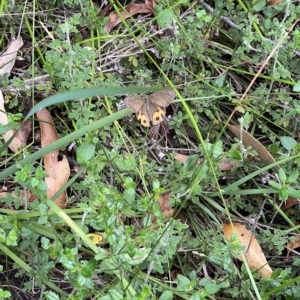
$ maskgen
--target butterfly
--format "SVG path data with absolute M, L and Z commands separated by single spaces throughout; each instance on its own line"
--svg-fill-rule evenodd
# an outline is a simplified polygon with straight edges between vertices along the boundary
M 166 113 L 165 108 L 171 104 L 177 94 L 172 90 L 165 90 L 163 91 L 159 91 L 154 93 L 150 95 L 142 96 L 130 96 L 125 98 L 124 101 L 125 105 L 131 110 L 137 114 L 137 118 L 143 126 L 148 127 L 150 126 L 150 120 L 152 125 L 156 125 L 162 122 L 164 117 Z

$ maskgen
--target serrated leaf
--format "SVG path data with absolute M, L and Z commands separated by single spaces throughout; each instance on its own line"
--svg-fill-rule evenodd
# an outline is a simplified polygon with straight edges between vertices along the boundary
M 165 28 L 170 27 L 172 24 L 174 19 L 173 12 L 170 10 L 162 10 L 157 17 L 157 22 L 160 27 Z

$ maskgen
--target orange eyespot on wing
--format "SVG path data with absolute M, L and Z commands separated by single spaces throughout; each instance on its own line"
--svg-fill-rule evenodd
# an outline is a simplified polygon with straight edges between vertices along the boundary
M 152 124 L 155 125 L 156 125 L 162 122 L 164 117 L 165 117 L 165 112 L 162 108 L 158 107 L 157 106 L 158 111 L 154 112 L 152 118 Z
M 148 127 L 150 126 L 150 121 L 147 115 L 144 114 L 140 111 L 139 110 L 137 117 L 137 118 L 141 123 L 143 126 Z

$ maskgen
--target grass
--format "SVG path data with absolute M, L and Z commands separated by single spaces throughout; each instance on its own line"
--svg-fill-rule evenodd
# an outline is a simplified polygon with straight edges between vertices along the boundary
M 296 203 L 300 197 L 298 176 L 299 156 L 298 132 L 299 98 L 299 25 L 297 21 L 300 11 L 294 1 L 270 6 L 264 1 L 249 2 L 241 1 L 158 1 L 153 9 L 145 6 L 110 0 L 110 10 L 100 1 L 73 0 L 24 2 L 3 0 L 0 5 L 0 47 L 5 50 L 19 31 L 25 44 L 17 54 L 20 58 L 11 73 L 0 77 L 0 84 L 10 122 L 2 131 L 19 127 L 18 117 L 32 121 L 33 131 L 25 147 L 15 154 L 8 149 L 8 143 L 2 142 L 1 151 L 0 264 L 1 274 L 0 299 L 206 299 L 296 299 L 299 295 L 299 254 L 297 250 L 299 213 Z M 144 128 L 121 102 L 126 96 L 152 92 L 167 88 L 176 91 L 176 99 L 166 110 L 167 120 L 157 127 Z M 273 272 L 271 277 L 261 278 L 256 269 L 250 268 L 245 257 L 242 263 L 236 258 L 244 251 L 238 241 L 226 241 L 221 224 L 238 222 L 250 229 L 260 245 Z M 47 175 L 41 168 L 45 155 L 56 149 L 68 157 L 72 173 L 67 183 L 51 197 L 47 197 L 44 179 Z M 34 113 L 45 107 L 49 110 L 60 139 L 40 149 L 39 126 Z M 52 201 L 67 190 L 68 197 L 67 209 L 61 209 Z M 25 191 L 31 191 L 39 199 L 29 203 L 24 197 Z M 290 241 L 297 241 L 290 255 L 288 247 Z M 241 126 L 236 136 L 229 125 Z M 96 243 L 86 234 L 93 234 L 100 242 Z M 129 16 L 123 13 L 124 6 L 130 12 Z M 116 12 L 114 21 L 111 12 Z

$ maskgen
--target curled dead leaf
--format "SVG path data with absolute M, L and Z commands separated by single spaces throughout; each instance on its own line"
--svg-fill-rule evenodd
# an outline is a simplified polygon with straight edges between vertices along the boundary
M 11 43 L 7 49 L 0 57 L 0 75 L 3 75 L 7 73 L 10 74 L 11 71 L 14 65 L 17 54 L 19 50 L 23 45 L 23 41 L 21 37 L 21 35 L 19 38 L 11 42 Z
M 268 3 L 265 5 L 270 6 L 277 5 L 282 3 L 282 0 L 271 0 L 266 2 Z
M 276 162 L 272 155 L 267 150 L 261 143 L 250 134 L 242 128 L 242 136 L 243 140 L 242 141 L 243 143 L 246 147 L 251 146 L 253 150 L 254 150 L 258 153 L 257 157 L 263 162 L 267 165 L 271 164 L 275 162 Z M 240 138 L 241 132 L 241 128 L 238 126 L 236 126 L 228 124 L 227 126 L 228 128 L 232 133 L 235 137 Z
M 11 43 L 7 49 L 0 57 L 0 75 L 10 74 L 15 62 L 16 57 L 19 50 L 23 46 L 23 41 L 21 37 L 18 38 Z M 8 118 L 5 109 L 4 104 L 4 100 L 3 95 L 0 89 L 0 122 L 3 126 L 8 124 Z M 18 137 L 16 135 L 10 143 L 9 146 L 12 152 L 17 153 L 19 148 L 25 147 L 26 141 L 24 145 L 24 142 Z M 6 143 L 14 134 L 16 130 L 9 130 L 3 134 L 3 138 Z
M 236 233 L 238 240 L 242 246 L 245 246 L 243 251 L 246 257 L 247 262 L 251 270 L 255 270 L 259 273 L 261 277 L 271 277 L 272 270 L 268 264 L 264 254 L 259 244 L 256 239 L 253 235 L 251 231 L 249 230 L 243 225 L 239 223 L 233 223 L 233 228 L 230 223 L 224 223 L 222 226 L 226 240 L 230 241 L 233 234 Z M 243 262 L 243 257 L 239 254 L 238 259 Z
M 160 195 L 159 199 L 160 207 L 160 208 L 163 213 L 165 218 L 171 218 L 173 216 L 174 210 L 170 205 L 169 202 L 171 196 L 171 192 L 167 192 L 165 193 Z
M 297 234 L 296 239 L 295 241 L 291 241 L 287 243 L 287 258 L 289 255 L 291 250 L 293 250 L 299 247 L 300 247 L 300 235 L 298 235 Z
M 70 168 L 67 160 L 65 156 L 61 159 L 59 157 L 59 151 L 55 150 L 45 155 L 44 162 L 45 172 L 50 176 L 44 179 L 48 187 L 47 192 L 47 197 L 52 198 L 56 192 L 60 190 L 67 182 L 70 175 Z M 53 123 L 52 118 L 47 109 L 43 108 L 36 113 L 40 123 L 41 133 L 41 144 L 42 148 L 50 144 L 55 141 L 59 138 L 56 130 Z M 65 208 L 66 206 L 67 198 L 67 194 L 65 190 L 54 202 L 60 207 Z
M 122 10 L 121 9 L 120 13 L 123 19 L 126 19 L 136 14 L 141 13 L 153 13 L 153 12 L 152 8 L 144 4 L 140 4 L 134 3 L 127 6 Z M 105 25 L 105 29 L 108 33 L 109 32 L 117 25 L 122 21 L 118 14 L 115 12 L 111 12 L 109 16 L 109 22 Z

